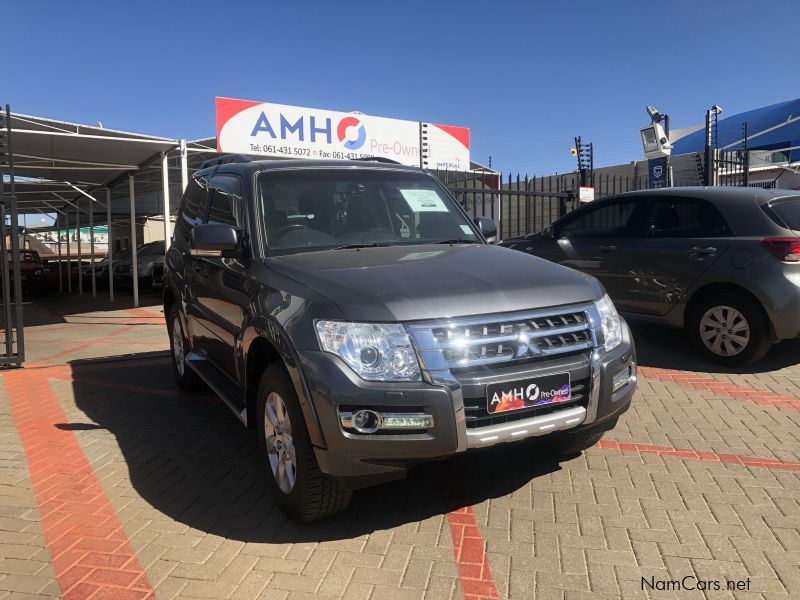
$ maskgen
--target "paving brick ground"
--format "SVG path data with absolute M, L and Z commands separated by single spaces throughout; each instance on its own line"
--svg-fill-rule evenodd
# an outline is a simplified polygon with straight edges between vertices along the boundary
M 800 342 L 782 344 L 760 365 L 746 372 L 725 372 L 695 360 L 679 332 L 635 327 L 643 370 L 633 408 L 602 442 L 582 455 L 557 461 L 540 442 L 523 442 L 423 465 L 406 480 L 358 492 L 347 512 L 323 523 L 299 525 L 287 520 L 269 498 L 255 438 L 211 394 L 187 395 L 175 387 L 164 351 L 168 345 L 157 295 L 150 295 L 139 310 L 99 300 L 87 311 L 87 299 L 48 299 L 28 308 L 27 367 L 0 376 L 0 598 L 64 597 L 69 598 L 418 598 L 783 598 L 800 597 Z M 688 576 L 710 582 L 711 592 L 655 589 Z M 743 591 L 712 590 L 714 582 L 742 581 Z

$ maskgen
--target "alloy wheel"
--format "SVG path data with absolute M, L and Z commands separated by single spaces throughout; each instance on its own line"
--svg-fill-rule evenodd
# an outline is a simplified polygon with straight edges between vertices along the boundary
M 185 357 L 184 349 L 183 336 L 179 318 L 177 316 L 173 319 L 172 332 L 173 352 L 173 356 L 178 374 L 182 377 L 184 375 L 185 365 L 184 361 Z
M 723 305 L 713 307 L 706 311 L 700 321 L 700 337 L 705 347 L 715 355 L 727 357 L 737 355 L 744 351 L 750 341 L 751 332 L 749 323 L 743 314 L 735 308 Z
M 267 397 L 265 404 L 264 425 L 268 460 L 276 483 L 284 494 L 290 494 L 296 482 L 297 466 L 297 461 L 290 420 L 283 398 L 277 392 L 271 392 Z

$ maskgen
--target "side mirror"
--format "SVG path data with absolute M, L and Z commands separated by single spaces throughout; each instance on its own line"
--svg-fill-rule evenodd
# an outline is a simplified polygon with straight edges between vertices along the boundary
M 554 234 L 553 230 L 551 226 L 547 226 L 542 230 L 541 234 L 541 238 L 544 239 L 552 239 L 554 238 Z
M 239 232 L 235 227 L 225 224 L 199 224 L 194 226 L 190 238 L 190 251 L 193 256 L 199 256 L 220 257 L 224 254 L 229 254 L 238 250 L 240 245 L 239 240 Z
M 497 226 L 491 218 L 478 216 L 474 218 L 474 222 L 477 227 L 486 240 L 491 243 L 494 242 L 497 235 Z

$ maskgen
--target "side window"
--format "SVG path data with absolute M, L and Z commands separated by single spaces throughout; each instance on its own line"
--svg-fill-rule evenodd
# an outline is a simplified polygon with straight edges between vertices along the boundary
M 651 205 L 644 223 L 644 235 L 652 237 L 712 237 L 729 236 L 731 232 L 719 211 L 708 201 L 696 199 L 666 198 L 654 200 Z
M 195 175 L 190 180 L 184 194 L 182 206 L 176 222 L 176 229 L 181 233 L 184 238 L 188 239 L 192 228 L 197 224 L 201 222 L 202 218 L 208 185 L 205 177 Z
M 211 181 L 212 190 L 207 220 L 208 223 L 224 224 L 241 227 L 241 185 L 238 177 L 227 175 L 217 175 Z
M 618 236 L 624 234 L 638 201 L 631 199 L 613 202 L 602 206 L 590 208 L 561 227 L 558 232 L 558 236 L 570 238 L 593 237 L 605 237 Z

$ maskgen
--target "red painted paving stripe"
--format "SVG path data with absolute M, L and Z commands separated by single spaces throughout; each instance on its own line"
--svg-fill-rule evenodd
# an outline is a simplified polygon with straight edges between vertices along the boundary
M 31 482 L 40 512 L 40 518 L 55 575 L 65 600 L 78 600 L 92 597 L 155 598 L 153 590 L 112 506 L 73 432 L 56 428 L 56 424 L 68 421 L 45 375 L 39 372 L 27 372 L 23 370 L 2 375 L 8 394 L 12 418 L 21 441 L 28 465 Z
M 620 442 L 609 440 L 601 440 L 596 446 L 601 449 L 618 450 L 624 452 L 634 452 L 640 454 L 651 454 L 696 460 L 734 464 L 745 466 L 766 468 L 770 470 L 781 470 L 800 471 L 800 462 L 787 462 L 774 459 L 768 459 L 749 456 L 697 451 L 689 449 L 679 449 L 663 446 L 644 444 Z
M 132 358 L 127 358 L 113 357 L 96 362 L 87 362 L 85 363 L 77 362 L 83 370 L 102 371 L 130 367 L 152 366 L 153 364 L 166 363 L 171 362 L 171 357 L 167 354 L 167 350 L 162 353 L 147 356 Z M 71 365 L 66 363 L 38 363 L 26 362 L 25 367 L 26 373 L 34 369 L 39 371 L 48 370 L 62 371 L 69 372 Z
M 162 313 L 158 312 L 158 313 L 145 309 L 141 308 L 130 308 L 125 310 L 131 315 L 138 318 L 159 319 L 163 320 L 164 317 Z
M 453 542 L 455 559 L 465 600 L 497 599 L 499 596 L 492 575 L 485 549 L 485 544 L 478 527 L 475 510 L 471 505 L 457 510 L 449 512 L 447 516 Z
M 134 325 L 129 325 L 122 328 L 95 339 L 85 342 L 53 355 L 40 359 L 43 363 L 51 360 L 62 357 L 95 345 L 103 343 L 113 337 L 124 333 L 134 328 Z
M 32 341 L 26 333 L 25 342 L 34 342 L 37 344 L 49 345 L 60 344 L 65 344 L 65 339 L 50 339 L 36 338 Z M 151 340 L 126 340 L 124 345 L 136 345 L 152 347 L 159 347 L 158 343 Z
M 669 383 L 680 385 L 731 397 L 740 400 L 747 401 L 762 405 L 766 405 L 781 409 L 800 410 L 800 398 L 777 393 L 767 390 L 761 390 L 726 382 L 722 382 L 696 373 L 651 367 L 639 367 L 639 372 L 643 377 Z

